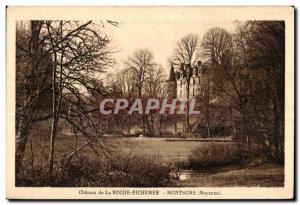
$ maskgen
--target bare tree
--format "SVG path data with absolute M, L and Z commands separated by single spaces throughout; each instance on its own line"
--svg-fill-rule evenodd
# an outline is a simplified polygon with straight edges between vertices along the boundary
M 210 82 L 211 82 L 210 78 L 210 74 L 206 73 L 207 76 L 204 78 L 202 78 L 202 81 L 200 86 L 199 87 L 199 91 L 200 91 L 198 96 L 201 105 L 200 107 L 202 108 L 202 112 L 204 115 L 207 132 L 207 137 L 211 137 L 211 128 L 210 109 L 210 102 L 212 99 L 212 95 L 211 91 L 212 87 Z
M 172 56 L 170 60 L 174 65 L 181 66 L 181 64 L 190 64 L 192 65 L 196 63 L 200 58 L 199 47 L 200 49 L 200 41 L 198 35 L 194 34 L 188 34 L 180 39 L 177 43 Z
M 230 34 L 225 30 L 217 27 L 213 28 L 206 32 L 206 33 L 203 38 L 201 43 L 202 49 L 202 56 L 207 59 L 210 63 L 214 64 L 223 65 L 227 63 L 226 61 L 229 60 L 229 56 L 232 48 L 232 43 Z
M 53 169 L 53 163 L 58 122 L 60 118 L 64 118 L 66 122 L 70 123 L 77 131 L 83 132 L 87 138 L 92 135 L 89 133 L 100 133 L 99 130 L 93 130 L 96 132 L 91 132 L 93 128 L 97 128 L 93 121 L 92 113 L 97 111 L 96 107 L 97 103 L 95 97 L 103 92 L 102 86 L 97 79 L 97 75 L 104 72 L 107 67 L 111 65 L 112 61 L 110 57 L 111 52 L 108 47 L 109 39 L 99 31 L 97 30 L 97 26 L 90 21 L 85 22 L 69 21 L 47 21 L 45 24 L 45 29 L 47 32 L 47 42 L 52 54 L 52 63 L 53 67 L 52 76 L 52 120 L 50 142 L 50 150 L 48 163 L 49 165 L 49 175 L 50 177 Z M 74 113 L 70 115 L 66 115 L 66 113 Z
M 269 151 L 271 154 L 272 152 L 270 144 L 274 146 L 276 151 L 275 153 L 276 159 L 279 163 L 283 162 L 284 154 L 283 147 L 283 129 L 284 107 L 284 87 L 285 49 L 285 23 L 282 21 L 249 21 L 240 25 L 235 35 L 236 50 L 236 54 L 242 66 L 248 69 L 251 79 L 251 91 L 249 97 L 253 111 L 256 115 L 252 121 L 261 131 L 259 135 L 267 135 Z
M 204 36 L 201 44 L 203 48 L 202 55 L 207 59 L 207 63 L 209 66 L 211 77 L 213 84 L 213 89 L 216 94 L 223 99 L 224 106 L 225 105 L 233 104 L 236 109 L 238 110 L 242 117 L 242 121 L 244 126 L 245 137 L 249 150 L 251 145 L 249 133 L 249 128 L 247 118 L 247 114 L 246 110 L 247 106 L 247 102 L 246 98 L 248 94 L 248 85 L 249 79 L 247 73 L 244 68 L 239 65 L 234 51 L 231 35 L 225 30 L 220 28 L 213 28 L 208 31 Z
M 147 49 L 140 49 L 136 51 L 135 51 L 133 55 L 134 56 L 129 57 L 125 63 L 126 68 L 130 71 L 133 83 L 132 82 L 133 88 L 133 92 L 135 92 L 136 93 L 138 97 L 142 99 L 144 97 L 145 85 L 146 83 L 149 79 L 154 70 L 157 65 L 154 61 L 154 57 L 152 53 L 152 52 Z M 143 134 L 144 136 L 146 133 L 146 124 L 145 119 L 146 121 L 144 114 L 140 117 L 142 118 L 142 122 Z
M 164 74 L 163 68 L 160 66 L 154 70 L 150 73 L 149 78 L 145 83 L 145 95 L 147 98 L 151 98 L 162 99 L 164 98 L 166 94 L 164 88 L 165 75 Z M 162 121 L 162 115 L 161 115 L 156 111 L 151 111 L 145 118 L 147 126 L 149 132 L 153 137 L 155 134 L 155 127 L 156 121 Z
M 122 93 L 123 96 L 127 98 L 131 98 L 132 94 L 133 96 L 135 85 L 134 87 L 134 82 L 132 81 L 133 77 L 133 72 L 132 74 L 131 69 L 125 69 L 123 70 L 117 74 L 117 76 L 115 84 L 118 85 L 119 88 Z
M 153 71 L 149 72 L 149 76 L 144 84 L 143 98 L 156 98 L 161 99 L 167 96 L 167 91 L 164 85 L 165 75 L 163 68 L 157 65 Z M 117 74 L 117 82 L 114 83 L 119 87 L 120 91 L 121 89 L 122 97 L 129 99 L 135 98 L 134 90 L 137 90 L 135 84 L 133 73 L 130 69 L 125 69 Z M 157 113 L 153 112 L 146 116 L 145 117 L 145 121 L 146 127 L 151 134 L 154 135 L 154 121 L 157 120 Z M 129 131 L 131 124 L 136 123 L 136 116 L 132 115 L 134 116 L 126 117 L 126 121 L 123 122 L 126 126 L 127 124 Z M 163 116 L 160 115 L 161 120 L 159 121 L 161 126 Z
M 186 88 L 186 98 L 189 99 L 190 95 L 190 81 L 192 73 L 191 68 L 194 64 L 195 65 L 200 58 L 199 47 L 200 47 L 200 43 L 198 35 L 194 34 L 189 34 L 180 39 L 175 48 L 172 56 L 170 60 L 171 63 L 177 66 L 177 67 L 183 65 L 181 64 L 185 64 L 189 66 L 185 72 L 187 72 L 185 76 L 187 85 Z M 187 111 L 186 115 L 186 128 L 189 133 L 190 131 L 189 115 Z M 187 102 L 187 110 L 189 109 L 189 102 Z
M 278 21 L 249 21 L 240 25 L 235 33 L 232 36 L 223 29 L 218 28 L 214 28 L 210 30 L 205 34 L 202 42 L 203 52 L 203 56 L 207 59 L 213 83 L 213 92 L 221 97 L 223 102 L 232 108 L 238 116 L 232 118 L 240 118 L 240 122 L 249 150 L 252 143 L 260 143 L 264 137 L 267 141 L 266 146 L 269 154 L 275 153 L 276 158 L 281 164 L 283 161 L 283 126 L 284 78 L 284 22 Z
M 162 66 L 159 66 L 157 67 L 149 73 L 149 77 L 145 83 L 145 89 L 144 87 L 145 93 L 148 97 L 159 97 L 163 96 L 163 83 L 165 79 L 165 75 Z
M 27 142 L 30 136 L 30 130 L 33 125 L 38 122 L 49 119 L 51 117 L 51 113 L 48 107 L 50 106 L 49 101 L 51 97 L 51 72 L 52 70 L 51 55 L 45 43 L 46 39 L 42 30 L 44 23 L 43 21 L 33 21 L 29 22 L 17 22 L 16 45 L 16 134 L 16 173 L 20 172 Z

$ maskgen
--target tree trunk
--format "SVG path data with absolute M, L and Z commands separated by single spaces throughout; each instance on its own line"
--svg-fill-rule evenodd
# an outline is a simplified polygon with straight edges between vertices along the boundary
M 167 122 L 165 120 L 164 125 L 164 129 L 166 133 L 167 127 Z
M 58 117 L 57 114 L 57 88 L 56 84 L 57 78 L 56 74 L 57 58 L 56 54 L 53 47 L 53 49 L 54 53 L 54 63 L 52 77 L 52 94 L 53 92 L 52 101 L 52 113 L 53 117 L 52 118 L 51 129 L 50 144 L 50 148 L 48 162 L 48 174 L 49 180 L 52 176 L 53 166 L 54 153 L 55 145 L 55 141 L 57 126 Z M 52 46 L 53 46 L 53 42 L 52 41 Z
M 177 125 L 176 118 L 174 118 L 174 129 L 176 135 L 177 133 Z
M 242 112 L 242 118 L 244 126 L 245 132 L 245 133 L 246 142 L 248 146 L 248 151 L 250 151 L 251 147 L 251 141 L 249 135 L 248 128 L 248 124 L 247 124 L 245 115 L 243 109 Z
M 189 116 L 189 95 L 190 85 L 189 85 L 190 83 L 188 79 L 187 80 L 187 93 L 186 98 L 187 96 L 186 109 L 186 129 L 188 133 L 190 133 L 190 129 Z
M 207 106 L 209 106 L 208 102 L 206 102 L 205 107 L 205 114 L 207 129 L 207 134 L 208 138 L 211 137 L 210 126 L 209 111 L 209 107 Z
M 154 119 L 153 115 L 150 115 L 150 126 L 149 126 L 151 130 L 150 132 L 153 138 L 155 135 L 155 129 L 154 125 L 155 127 Z
M 207 135 L 209 139 L 211 136 L 210 127 L 210 123 L 208 117 L 207 118 L 207 124 L 206 122 L 207 126 Z
M 18 125 L 18 132 L 16 136 L 16 140 L 15 163 L 16 173 L 17 175 L 22 167 L 22 163 L 28 139 L 30 134 L 29 132 L 32 125 L 30 121 L 33 116 L 32 115 L 34 112 L 34 106 L 32 98 L 34 95 L 34 93 L 29 93 L 31 94 L 25 102 L 24 107 L 23 105 L 24 110 L 22 112 L 20 121 Z M 31 32 L 29 44 L 29 48 L 28 50 L 30 54 L 31 58 L 30 62 L 31 70 L 33 71 L 38 68 L 37 67 L 37 61 L 39 61 L 38 48 L 39 44 L 39 36 L 41 29 L 41 25 L 44 23 L 41 21 L 32 21 L 30 22 Z M 30 107 L 30 109 L 26 109 L 26 107 Z
M 237 137 L 237 132 L 235 122 L 232 108 L 230 106 L 230 112 L 232 123 L 234 136 L 235 140 Z
M 18 133 L 16 137 L 16 150 L 15 155 L 16 159 L 15 160 L 16 174 L 18 174 L 22 167 L 22 163 L 24 156 L 25 150 L 29 135 L 29 127 L 30 129 L 29 121 L 22 118 L 19 124 L 19 129 Z
M 52 99 L 52 115 L 53 115 L 51 128 L 50 145 L 50 149 L 48 163 L 48 175 L 50 180 L 52 177 L 53 167 L 54 155 L 55 147 L 55 143 L 57 131 L 57 126 L 59 118 L 58 114 L 60 110 L 60 108 L 62 97 L 62 72 L 63 68 L 62 63 L 63 62 L 64 50 L 62 51 L 60 59 L 60 64 L 58 64 L 58 60 L 57 51 L 55 51 L 55 48 L 51 33 L 49 28 L 48 26 L 48 30 L 50 37 L 51 43 L 54 56 L 54 62 L 52 76 L 52 90 L 53 94 Z M 58 88 L 57 87 L 57 75 L 56 70 L 58 65 L 60 65 L 60 72 Z M 62 21 L 60 21 L 60 35 L 62 36 L 63 29 L 62 28 Z M 61 46 L 63 47 L 62 43 L 61 41 Z M 59 95 L 60 93 L 59 98 L 58 97 L 58 93 Z
M 163 119 L 163 115 L 161 114 L 160 113 L 159 126 L 159 134 L 161 137 L 162 127 Z
M 53 105 L 52 110 L 53 116 L 51 126 L 50 146 L 50 149 L 48 163 L 48 171 L 49 177 L 51 177 L 53 169 L 54 150 L 55 148 L 55 141 L 57 126 L 58 119 L 57 116 L 56 97 L 56 90 L 57 89 L 53 88 L 54 89 L 53 96 Z M 53 84 L 54 86 L 52 87 L 56 87 L 55 84 L 55 80 Z
M 141 117 L 142 117 L 142 124 L 143 136 L 147 135 L 146 134 L 145 123 L 145 117 L 143 113 Z
M 129 123 L 128 128 L 128 135 L 132 134 L 131 133 L 131 125 Z
M 278 105 L 276 93 L 275 92 L 273 99 L 273 105 L 274 123 L 274 133 L 273 135 L 275 148 L 276 150 L 276 158 L 278 163 L 281 163 L 282 161 L 282 156 L 280 138 L 280 129 L 279 131 L 280 125 L 280 118 L 278 112 Z
M 208 137 L 211 137 L 210 124 L 210 117 L 209 119 L 210 112 L 209 108 L 210 94 L 210 82 L 208 79 L 208 83 L 206 88 L 205 99 L 204 98 L 205 102 L 205 113 L 207 128 L 207 133 Z

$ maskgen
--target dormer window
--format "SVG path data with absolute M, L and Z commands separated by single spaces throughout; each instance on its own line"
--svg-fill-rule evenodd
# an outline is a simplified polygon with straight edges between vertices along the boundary
M 202 75 L 202 70 L 200 66 L 198 70 L 199 75 Z

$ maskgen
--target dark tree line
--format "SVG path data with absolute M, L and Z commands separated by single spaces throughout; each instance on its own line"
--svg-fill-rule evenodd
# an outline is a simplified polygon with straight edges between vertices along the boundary
M 182 38 L 176 46 L 171 61 L 175 65 L 179 65 L 183 63 L 189 63 L 195 65 L 194 59 L 202 58 L 204 60 L 203 67 L 205 75 L 199 88 L 200 92 L 199 99 L 207 128 L 207 135 L 210 136 L 211 123 L 215 119 L 210 119 L 214 112 L 218 112 L 213 107 L 210 102 L 217 99 L 219 105 L 227 108 L 230 117 L 223 115 L 223 118 L 227 117 L 228 120 L 232 121 L 232 133 L 241 141 L 246 143 L 250 150 L 252 144 L 263 142 L 267 155 L 274 160 L 282 163 L 284 158 L 284 85 L 285 51 L 285 25 L 283 21 L 248 21 L 244 23 L 239 23 L 235 32 L 232 34 L 221 28 L 213 28 L 207 31 L 200 42 L 196 34 L 190 34 Z

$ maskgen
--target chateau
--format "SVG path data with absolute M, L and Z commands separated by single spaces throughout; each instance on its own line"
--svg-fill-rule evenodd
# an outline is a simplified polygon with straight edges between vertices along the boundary
M 169 77 L 167 81 L 167 86 L 168 98 L 186 99 L 189 98 L 189 99 L 194 98 L 201 93 L 201 85 L 205 79 L 204 70 L 201 61 L 198 61 L 196 65 L 192 66 L 191 64 L 181 64 L 180 68 L 175 69 L 173 65 L 171 65 Z M 189 96 L 187 96 L 187 92 L 188 80 L 189 82 Z

